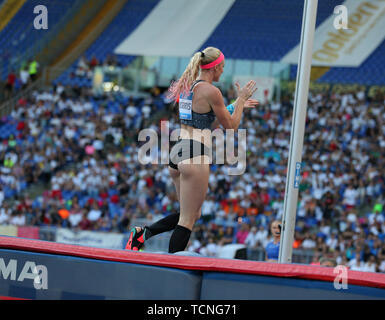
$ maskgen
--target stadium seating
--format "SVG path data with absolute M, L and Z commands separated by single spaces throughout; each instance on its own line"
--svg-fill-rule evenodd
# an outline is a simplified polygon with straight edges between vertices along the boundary
M 90 60 L 94 55 L 101 64 L 105 60 L 108 55 L 113 53 L 114 49 L 133 31 L 155 6 L 160 0 L 133 0 L 126 3 L 126 4 L 117 16 L 85 53 L 86 60 Z M 78 61 L 78 59 L 72 66 L 58 77 L 55 81 L 55 84 L 59 82 L 65 85 L 77 85 L 81 87 L 86 86 L 91 86 L 91 81 L 80 80 L 76 77 L 71 77 L 71 74 L 75 71 Z M 117 55 L 118 63 L 125 66 L 131 62 L 136 57 L 132 56 Z
M 56 23 L 60 22 L 65 15 L 79 0 L 68 0 L 64 1 L 56 0 L 28 0 L 20 9 L 8 24 L 0 33 L 0 58 L 2 61 L 2 67 L 0 76 L 4 80 L 8 74 L 10 66 L 28 50 L 38 50 L 34 47 L 38 40 L 47 35 L 49 31 L 53 29 Z M 33 25 L 35 15 L 33 12 L 35 6 L 42 5 L 47 6 L 48 14 L 48 30 L 36 30 Z
M 207 40 L 202 46 L 203 48 L 209 45 L 215 46 L 222 49 L 225 53 L 227 57 L 237 59 L 248 59 L 274 61 L 278 61 L 291 49 L 299 43 L 301 30 L 303 7 L 303 1 L 298 0 L 292 1 L 237 0 L 229 11 L 226 16 Z M 341 2 L 333 0 L 331 1 L 319 1 L 319 7 L 317 15 L 317 26 L 321 23 L 333 12 L 333 8 Z
M 287 52 L 299 42 L 301 28 L 303 1 L 276 1 L 272 2 L 261 0 L 237 0 L 231 8 L 223 20 L 202 46 L 216 46 L 224 52 L 228 58 L 239 59 L 279 61 Z M 135 0 L 128 2 L 119 14 L 103 33 L 86 52 L 85 56 L 89 60 L 94 56 L 101 62 L 135 29 L 160 0 L 153 0 L 139 1 Z M 339 4 L 337 0 L 319 3 L 317 25 L 326 19 L 333 10 L 334 6 Z M 82 86 L 87 85 L 84 81 L 80 81 L 70 76 L 76 68 L 77 61 L 57 79 L 58 82 Z M 130 63 L 136 57 L 119 55 L 117 57 L 119 63 L 124 66 Z M 263 17 L 257 18 L 259 12 L 263 12 Z
M 301 29 L 303 6 L 303 1 L 297 0 L 289 1 L 237 0 L 222 21 L 201 47 L 214 46 L 221 48 L 228 58 L 254 60 L 278 61 L 299 42 Z M 35 30 L 32 26 L 33 21 L 31 15 L 34 6 L 38 4 L 46 5 L 49 10 L 49 23 L 50 27 L 59 21 L 62 16 L 68 11 L 76 0 L 62 1 L 50 1 L 28 0 L 7 26 L 0 34 L 0 49 L 2 60 L 2 78 L 6 78 L 9 64 L 19 54 L 31 47 L 44 30 Z M 103 62 L 106 58 L 142 21 L 157 4 L 160 0 L 134 0 L 127 2 L 121 11 L 101 35 L 85 52 L 85 56 L 89 61 L 94 55 L 99 62 Z M 377 84 L 384 71 L 380 66 L 384 66 L 385 41 L 359 68 L 333 68 L 321 77 L 317 82 L 330 82 L 372 84 Z M 60 75 L 56 82 L 83 87 L 91 87 L 91 80 L 72 76 L 78 62 L 77 60 L 70 68 Z M 338 0 L 318 1 L 317 26 L 323 22 L 333 11 L 334 7 L 340 4 Z M 134 60 L 134 56 L 117 55 L 118 64 L 125 66 Z M 295 79 L 297 66 L 292 65 L 290 79 Z M 12 57 L 8 55 L 12 51 Z

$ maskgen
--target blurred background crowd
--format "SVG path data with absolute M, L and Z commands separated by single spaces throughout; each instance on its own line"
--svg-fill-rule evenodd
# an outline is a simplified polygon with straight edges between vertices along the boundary
M 0 192 L 0 224 L 11 224 L 21 226 L 54 226 L 80 230 L 90 230 L 126 233 L 136 219 L 156 220 L 179 209 L 174 187 L 169 176 L 167 165 L 141 164 L 138 160 L 138 150 L 143 143 L 138 142 L 138 134 L 142 128 L 151 128 L 160 135 L 160 121 L 168 120 L 170 131 L 178 127 L 177 115 L 174 108 L 161 93 L 145 98 L 108 95 L 95 96 L 86 88 L 79 89 L 58 84 L 46 91 L 34 91 L 27 99 L 20 99 L 11 114 L 1 119 L 0 134 L 1 187 Z M 355 270 L 385 272 L 385 215 L 384 206 L 385 174 L 380 168 L 385 168 L 385 131 L 384 96 L 370 98 L 363 92 L 311 92 L 309 98 L 298 208 L 293 248 L 312 252 L 312 258 L 315 263 L 322 257 L 328 257 Z M 207 197 L 202 208 L 202 215 L 194 232 L 188 249 L 207 256 L 216 256 L 221 245 L 232 243 L 245 244 L 248 248 L 263 250 L 272 239 L 270 228 L 272 221 L 282 219 L 293 101 L 292 95 L 284 95 L 280 101 L 263 103 L 258 107 L 244 112 L 241 128 L 247 129 L 247 166 L 244 174 L 231 176 L 225 173 L 229 166 L 212 164 Z M 227 104 L 236 98 L 234 89 L 223 92 Z M 41 192 L 30 192 L 37 187 Z M 161 112 L 163 117 L 153 117 Z
M 160 137 L 166 120 L 170 132 L 179 127 L 176 109 L 163 94 L 171 81 L 181 75 L 191 55 L 178 53 L 186 36 L 176 40 L 170 37 L 174 24 L 163 24 L 163 42 L 158 49 L 153 41 L 147 49 L 138 53 L 136 46 L 124 44 L 164 2 L 159 0 L 36 0 L 18 1 L 0 0 L 0 226 L 32 227 L 112 233 L 126 235 L 133 226 L 149 223 L 180 209 L 166 163 L 159 163 L 164 154 L 159 142 L 158 153 L 143 156 L 149 161 L 158 159 L 158 164 L 142 164 L 137 153 L 145 142 L 138 139 L 142 129 L 152 129 Z M 365 59 L 361 59 L 362 52 L 349 54 L 354 65 L 334 65 L 318 68 L 313 65 L 311 76 L 313 86 L 309 93 L 293 254 L 293 263 L 321 264 L 327 259 L 355 270 L 385 272 L 385 86 L 385 40 L 373 47 L 362 44 L 363 39 L 379 39 L 382 29 L 379 3 L 357 0 L 357 8 L 347 1 L 350 12 L 370 12 L 372 20 L 365 36 L 353 37 L 350 46 L 364 50 Z M 233 140 L 247 155 L 245 168 L 227 164 L 212 164 L 207 196 L 202 208 L 202 215 L 194 230 L 187 250 L 215 258 L 226 244 L 246 245 L 247 259 L 267 261 L 272 241 L 278 241 L 271 225 L 282 220 L 293 105 L 297 63 L 285 61 L 285 56 L 298 45 L 301 33 L 303 0 L 236 0 L 227 2 L 227 10 L 219 12 L 216 1 L 205 1 L 211 24 L 200 28 L 202 34 L 187 38 L 189 47 L 199 50 L 209 46 L 218 47 L 226 56 L 226 65 L 219 86 L 227 104 L 236 99 L 236 91 L 231 87 L 236 77 L 259 79 L 260 83 L 272 82 L 260 91 L 268 94 L 257 108 L 245 110 L 240 128 L 248 130 L 246 147 Z M 342 3 L 338 0 L 318 1 L 316 28 L 333 18 L 335 7 Z M 47 6 L 49 29 L 36 29 L 34 8 L 38 5 Z M 202 23 L 200 2 L 190 2 L 191 22 Z M 141 39 L 154 39 L 154 27 L 149 29 Z M 245 171 L 237 176 L 227 174 L 234 166 Z M 336 31 L 331 22 L 327 33 L 334 36 Z M 181 6 L 175 17 L 183 15 L 185 8 Z M 160 235 L 149 240 L 163 241 Z M 155 27 L 163 22 L 151 20 Z M 169 14 L 173 10 L 163 10 L 162 15 Z M 167 22 L 168 17 L 154 15 Z M 338 34 L 336 42 L 346 38 Z

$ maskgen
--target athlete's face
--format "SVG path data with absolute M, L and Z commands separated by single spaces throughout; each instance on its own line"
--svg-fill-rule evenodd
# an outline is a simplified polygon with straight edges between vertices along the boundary
M 280 234 L 279 222 L 273 222 L 271 226 L 271 231 L 272 235 L 277 237 L 281 235 Z
M 215 74 L 214 81 L 219 81 L 220 78 L 224 70 L 224 67 L 225 61 L 222 61 L 220 64 L 215 67 Z

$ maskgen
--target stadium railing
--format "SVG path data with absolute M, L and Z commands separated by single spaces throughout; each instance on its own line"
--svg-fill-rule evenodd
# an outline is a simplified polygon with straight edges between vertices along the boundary
M 165 232 L 167 233 L 160 234 L 155 237 L 149 239 L 145 244 L 142 250 L 149 252 L 168 252 L 169 240 L 172 232 Z M 293 263 L 310 264 L 313 260 L 315 253 L 313 250 L 297 249 L 293 249 L 293 254 L 292 259 Z M 59 228 L 52 226 L 40 226 L 39 229 L 39 236 L 40 240 L 51 241 L 56 241 L 56 233 Z M 265 261 L 265 250 L 261 246 L 256 248 L 248 248 L 247 253 L 247 260 L 260 261 Z M 151 221 L 144 219 L 133 219 L 130 224 L 132 227 L 137 226 L 142 226 L 147 225 L 151 223 Z M 94 231 L 95 235 L 97 235 L 99 231 Z M 126 234 L 127 238 L 128 240 L 128 234 Z

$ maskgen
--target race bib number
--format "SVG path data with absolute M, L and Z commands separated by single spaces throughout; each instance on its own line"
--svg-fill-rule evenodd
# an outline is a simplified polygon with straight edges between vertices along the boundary
M 180 96 L 179 105 L 179 115 L 180 119 L 185 120 L 192 120 L 192 94 L 193 96 L 192 92 L 189 96 L 185 97 Z

